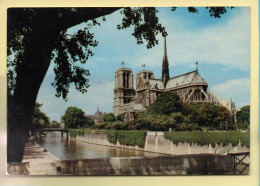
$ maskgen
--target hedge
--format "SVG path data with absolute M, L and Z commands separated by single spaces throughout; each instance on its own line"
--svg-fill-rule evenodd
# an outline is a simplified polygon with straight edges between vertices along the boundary
M 107 138 L 108 136 L 108 141 L 113 144 L 116 144 L 117 140 L 117 131 L 115 130 L 106 130 Z
M 138 145 L 136 146 L 141 147 L 143 148 L 145 144 L 146 136 L 147 132 L 146 131 L 138 130 L 107 130 L 106 133 L 108 137 L 108 141 L 113 144 L 116 144 L 117 140 L 118 140 L 121 145 L 129 145 L 133 146 Z
M 192 143 L 196 143 L 199 145 L 207 145 L 211 144 L 214 148 L 216 144 L 226 146 L 224 145 L 232 144 L 232 146 L 237 146 L 239 142 L 241 142 L 241 146 L 245 146 L 249 148 L 250 148 L 250 136 L 249 132 L 238 132 L 234 131 L 230 132 L 206 132 L 196 131 L 192 132 L 182 131 L 175 131 L 171 132 L 164 132 L 164 134 L 165 138 L 171 140 L 176 146 L 179 142 L 183 143 L 185 142 L 190 144 L 191 145 Z

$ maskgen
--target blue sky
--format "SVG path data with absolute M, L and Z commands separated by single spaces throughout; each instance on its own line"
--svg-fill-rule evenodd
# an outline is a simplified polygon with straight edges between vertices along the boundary
M 178 8 L 175 12 L 171 12 L 169 8 L 159 8 L 158 16 L 161 23 L 165 26 L 168 33 L 167 40 L 167 51 L 169 63 L 169 68 L 171 77 L 191 71 L 195 69 L 195 62 L 199 61 L 199 71 L 202 76 L 208 83 L 208 89 L 224 99 L 228 99 L 232 96 L 237 108 L 250 104 L 250 8 L 240 8 L 236 7 L 223 15 L 221 19 L 216 19 L 210 16 L 205 8 L 199 8 L 199 14 L 192 14 L 187 12 L 187 8 Z M 141 65 L 145 64 L 147 70 L 153 71 L 156 78 L 161 78 L 161 66 L 163 54 L 163 37 L 158 34 L 159 44 L 151 49 L 147 49 L 145 45 L 136 45 L 136 39 L 131 35 L 134 29 L 117 30 L 115 25 L 120 24 L 122 16 L 118 11 L 106 17 L 106 22 L 100 20 L 101 25 L 91 28 L 91 32 L 95 33 L 95 38 L 99 43 L 97 47 L 93 48 L 95 55 L 88 60 L 84 67 L 90 70 L 89 82 L 90 86 L 87 93 L 83 94 L 76 91 L 73 85 L 70 87 L 69 100 L 66 102 L 60 98 L 55 98 L 55 90 L 51 85 L 54 79 L 53 62 L 51 65 L 42 84 L 37 100 L 38 102 L 43 103 L 42 110 L 53 120 L 60 121 L 61 116 L 69 106 L 75 106 L 82 109 L 87 114 L 94 114 L 98 106 L 102 112 L 113 112 L 113 101 L 114 73 L 116 69 L 121 67 L 121 62 L 124 61 L 125 67 L 132 68 L 134 75 L 134 80 L 137 72 L 142 69 Z M 69 29 L 67 33 L 73 33 L 78 29 L 83 27 L 87 24 L 84 23 Z

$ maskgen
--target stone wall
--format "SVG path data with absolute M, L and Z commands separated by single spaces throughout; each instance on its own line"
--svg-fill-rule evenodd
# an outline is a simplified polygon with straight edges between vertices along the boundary
M 42 163 L 34 164 L 27 163 L 19 164 L 14 163 L 12 164 L 8 164 L 8 173 L 13 175 L 17 174 L 28 175 L 205 175 L 232 174 L 233 164 L 232 157 L 221 155 L 199 154 L 201 155 L 185 155 L 171 156 L 149 157 L 128 157 L 97 159 L 71 160 L 57 161 L 41 164 Z
M 232 147 L 232 145 L 231 144 L 227 146 L 220 146 L 216 145 L 214 148 L 210 145 L 206 145 L 202 146 L 195 144 L 190 145 L 186 143 L 180 143 L 177 145 L 173 144 L 170 140 L 164 138 L 164 133 L 162 132 L 147 132 L 146 140 L 144 149 L 137 146 L 130 146 L 122 145 L 117 141 L 116 145 L 109 143 L 106 133 L 98 132 L 86 132 L 85 131 L 84 136 L 77 136 L 76 139 L 85 142 L 102 145 L 117 147 L 126 148 L 145 151 L 152 152 L 168 154 L 176 155 L 191 154 L 205 154 L 203 153 L 216 154 L 227 155 L 227 153 L 249 152 L 249 148 L 245 147 L 241 147 L 240 143 L 238 146 Z

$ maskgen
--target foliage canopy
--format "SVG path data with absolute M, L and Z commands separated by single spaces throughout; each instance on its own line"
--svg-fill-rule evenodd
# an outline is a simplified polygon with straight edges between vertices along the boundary
M 93 123 L 91 122 L 89 123 L 89 119 L 84 116 L 85 112 L 80 109 L 76 107 L 71 107 L 73 106 L 69 107 L 68 107 L 63 118 L 65 123 L 65 127 L 68 128 L 81 128 L 89 124 L 91 125 L 93 125 Z
M 109 114 L 105 114 L 104 117 L 104 121 L 107 122 L 114 122 L 115 120 L 116 119 L 114 114 L 112 113 L 107 113 Z
M 41 111 L 41 109 L 40 109 L 43 104 L 41 104 L 37 102 L 34 108 L 34 111 L 32 117 L 32 126 L 31 128 L 32 130 L 39 129 L 47 127 L 50 123 L 50 119 L 49 118 L 46 114 Z
M 171 113 L 176 112 L 180 112 L 182 109 L 182 102 L 177 93 L 173 92 L 165 92 L 159 95 L 159 96 L 153 104 L 149 107 L 148 112 L 152 114 L 163 114 L 168 115 Z
M 237 112 L 237 122 L 242 125 L 243 128 L 248 128 L 248 127 L 250 124 L 250 105 L 248 105 L 243 107 L 240 109 L 241 110 Z

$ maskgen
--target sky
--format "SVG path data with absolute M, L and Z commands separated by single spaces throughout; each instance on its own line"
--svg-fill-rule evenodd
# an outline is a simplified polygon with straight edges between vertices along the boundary
M 224 99 L 232 99 L 236 105 L 236 109 L 250 104 L 250 8 L 244 7 L 236 7 L 225 14 L 219 19 L 210 17 L 208 11 L 204 8 L 199 8 L 199 14 L 192 14 L 187 11 L 187 8 L 178 8 L 173 13 L 170 8 L 163 7 L 158 9 L 159 22 L 165 27 L 168 34 L 167 39 L 167 52 L 169 64 L 169 72 L 171 77 L 195 70 L 196 66 L 195 64 L 198 60 L 198 70 L 201 75 L 208 83 L 208 89 Z M 53 71 L 54 63 L 52 62 L 39 91 L 37 102 L 43 103 L 42 110 L 53 120 L 60 121 L 60 117 L 65 113 L 67 107 L 72 106 L 78 107 L 84 111 L 86 115 L 91 115 L 95 113 L 98 107 L 100 111 L 108 113 L 113 112 L 113 100 L 114 74 L 117 69 L 122 67 L 120 62 L 124 61 L 124 66 L 133 70 L 135 82 L 135 76 L 138 71 L 143 70 L 142 64 L 145 64 L 145 69 L 153 71 L 155 78 L 161 78 L 161 69 L 163 55 L 164 41 L 162 36 L 158 35 L 159 44 L 151 49 L 146 48 L 145 43 L 141 45 L 136 45 L 136 38 L 132 37 L 133 28 L 129 28 L 124 30 L 118 30 L 116 25 L 120 24 L 123 16 L 118 11 L 106 17 L 106 22 L 100 20 L 101 25 L 93 27 L 89 30 L 95 35 L 95 39 L 99 45 L 91 50 L 96 54 L 92 57 L 83 66 L 90 71 L 88 92 L 84 94 L 78 92 L 72 84 L 69 90 L 68 101 L 66 102 L 61 98 L 55 98 L 55 89 L 50 85 L 54 80 L 54 73 Z M 81 28 L 85 28 L 86 22 L 71 28 L 66 32 L 72 34 Z

